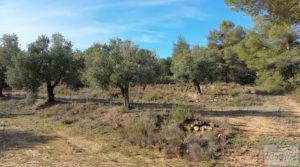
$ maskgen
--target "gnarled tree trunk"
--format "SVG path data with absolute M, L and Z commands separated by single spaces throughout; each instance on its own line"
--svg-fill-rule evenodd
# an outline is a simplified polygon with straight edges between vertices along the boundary
M 198 81 L 197 80 L 193 80 L 193 84 L 197 93 L 201 95 L 202 95 L 202 92 Z
M 2 78 L 0 78 L 0 97 L 4 97 L 3 91 L 4 83 L 4 79 Z
M 3 88 L 1 84 L 0 86 L 0 97 L 4 97 L 3 90 Z
M 129 111 L 131 108 L 129 101 L 129 89 L 128 88 L 120 87 L 122 94 L 122 95 L 124 99 L 124 105 Z
M 47 102 L 54 102 L 55 101 L 54 88 L 53 86 L 47 84 L 47 95 L 48 97 Z

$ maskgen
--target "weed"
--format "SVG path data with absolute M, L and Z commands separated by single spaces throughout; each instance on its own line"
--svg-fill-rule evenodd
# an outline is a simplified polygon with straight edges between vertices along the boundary
M 37 101 L 38 97 L 37 93 L 33 91 L 28 91 L 26 95 L 25 103 L 29 105 L 31 105 L 35 103 Z
M 67 125 L 72 124 L 78 121 L 78 119 L 73 117 L 68 117 L 61 119 L 61 123 Z
M 300 102 L 300 88 L 298 88 L 293 91 L 293 95 L 296 99 L 296 100 Z
M 127 108 L 124 106 L 120 106 L 119 108 L 118 106 L 118 110 L 117 108 L 118 112 L 124 113 L 128 112 L 128 108 Z
M 125 127 L 124 128 L 123 133 L 123 137 L 124 137 L 129 140 L 132 144 L 138 145 L 144 147 L 145 147 L 148 145 L 155 145 L 156 142 L 157 144 L 156 138 L 157 138 L 156 134 L 157 130 L 157 117 L 151 113 L 150 112 L 146 112 L 140 119 L 138 119 L 132 124 Z
M 200 138 L 192 135 L 187 138 L 186 137 L 187 155 L 188 156 L 187 158 L 193 161 L 198 161 L 214 159 L 217 151 L 218 150 L 216 141 L 213 135 L 205 135 L 207 136 Z
M 160 146 L 161 148 L 167 156 L 171 157 L 176 156 L 181 156 L 184 154 L 184 150 L 182 147 L 182 143 L 184 139 L 185 134 L 184 133 L 178 126 L 177 124 L 173 124 L 169 125 L 166 123 L 162 126 L 160 133 L 161 140 L 160 141 Z
M 187 119 L 188 119 L 192 118 L 192 114 L 187 106 L 174 106 L 171 111 L 170 113 L 171 119 L 172 120 L 178 123 L 181 123 Z

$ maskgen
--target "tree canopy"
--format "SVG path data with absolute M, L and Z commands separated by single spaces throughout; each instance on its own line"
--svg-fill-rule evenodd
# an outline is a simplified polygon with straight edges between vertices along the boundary
M 299 44 L 300 35 L 299 26 L 300 21 L 299 8 L 299 1 L 297 0 L 284 1 L 276 0 L 254 1 L 230 0 L 226 0 L 226 3 L 234 10 L 240 10 L 252 16 L 255 24 L 255 28 L 247 34 L 244 40 L 240 42 L 236 49 L 241 58 L 245 61 L 247 65 L 256 70 L 258 78 L 256 82 L 261 88 L 269 93 L 281 93 L 290 90 L 299 86 L 299 57 L 300 59 Z
M 240 59 L 235 47 L 244 39 L 247 33 L 241 26 L 235 26 L 233 22 L 227 20 L 220 22 L 219 30 L 213 30 L 209 32 L 208 39 L 208 49 L 214 50 L 218 50 L 221 57 L 222 72 L 222 76 L 221 80 L 228 82 L 236 82 L 242 84 L 253 83 L 255 79 L 255 73 L 251 70 L 250 70 L 242 59 Z
M 26 90 L 30 92 L 36 92 L 41 85 L 46 84 L 48 98 L 48 102 L 51 102 L 55 100 L 54 89 L 58 84 L 63 83 L 72 86 L 78 82 L 80 74 L 79 73 L 83 66 L 82 59 L 81 61 L 79 57 L 75 57 L 72 48 L 72 43 L 64 38 L 62 35 L 57 33 L 52 35 L 51 42 L 48 37 L 44 36 L 39 36 L 37 40 L 29 45 L 28 46 L 28 51 L 22 54 L 15 59 L 13 65 L 9 67 L 8 74 L 8 80 L 10 85 L 14 87 L 22 86 Z
M 265 16 L 277 22 L 283 22 L 289 25 L 299 25 L 300 21 L 299 5 L 299 0 L 253 0 L 249 1 L 241 0 L 225 0 L 226 3 L 234 10 L 240 10 L 252 16 L 256 16 L 261 15 Z
M 174 46 L 174 51 L 172 59 L 172 72 L 174 75 L 175 79 L 186 82 L 193 82 L 194 86 L 197 93 L 202 94 L 199 84 L 201 83 L 214 82 L 218 77 L 219 69 L 218 57 L 218 53 L 210 51 L 205 48 L 201 47 L 197 45 L 193 46 L 191 49 L 184 39 L 180 35 L 177 42 Z
M 12 63 L 12 59 L 14 59 L 20 52 L 21 51 L 19 47 L 17 35 L 13 34 L 4 34 L 0 39 L 0 80 L 0 97 L 4 96 L 2 92 L 5 85 L 6 85 L 6 81 L 5 81 L 7 77 L 6 74 L 8 66 Z
M 124 100 L 124 104 L 126 108 L 130 109 L 129 96 L 129 87 L 136 85 L 143 85 L 151 83 L 155 83 L 161 74 L 162 70 L 159 62 L 154 52 L 148 51 L 150 50 L 141 49 L 131 41 L 127 40 L 124 41 L 120 39 L 112 39 L 108 45 L 104 44 L 105 45 L 96 44 L 87 50 L 85 55 L 87 64 L 87 80 L 91 85 L 98 86 L 104 89 L 106 89 L 110 86 L 116 87 L 120 89 Z

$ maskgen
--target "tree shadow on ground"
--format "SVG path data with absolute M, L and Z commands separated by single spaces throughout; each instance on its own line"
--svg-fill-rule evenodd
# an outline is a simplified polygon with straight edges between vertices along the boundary
M 276 110 L 274 111 L 270 111 L 255 109 L 241 109 L 225 110 L 227 109 L 221 110 L 217 109 L 219 110 L 210 109 L 212 110 L 202 109 L 198 109 L 200 108 L 204 108 L 200 105 L 194 104 L 190 105 L 187 105 L 194 113 L 199 114 L 211 116 L 217 116 L 221 117 L 226 116 L 236 117 L 245 116 L 257 116 L 266 117 L 283 116 L 287 116 L 287 113 L 292 113 L 289 111 L 280 111 Z M 57 98 L 59 101 L 67 103 L 73 103 L 71 102 L 80 103 L 90 103 L 101 104 L 105 105 L 120 106 L 124 104 L 121 102 L 117 102 L 109 100 L 93 98 L 86 98 L 88 99 L 80 98 Z M 175 106 L 180 106 L 180 104 L 170 103 L 131 103 L 131 104 L 134 108 L 141 109 L 164 109 L 169 110 L 173 108 Z
M 27 116 L 34 115 L 34 113 L 13 113 L 1 112 L 0 110 L 0 118 L 12 118 L 20 116 Z
M 3 96 L 5 97 L 0 97 L 1 102 L 2 101 L 15 100 L 23 100 L 27 97 L 25 96 Z
M 69 98 L 57 97 L 56 99 L 57 101 L 49 105 L 45 105 L 44 109 L 45 108 L 46 108 L 56 104 L 67 103 L 72 103 L 87 104 L 91 103 L 92 104 L 97 104 L 113 106 L 122 106 L 123 104 L 123 102 L 115 101 L 113 101 L 109 99 L 90 98 Z M 173 106 L 177 106 L 179 104 L 169 103 L 130 103 L 130 104 L 133 108 L 140 109 L 172 109 Z M 38 97 L 41 99 L 46 99 L 43 97 Z
M 240 117 L 245 116 L 262 117 L 285 117 L 289 116 L 289 111 L 282 112 L 280 111 L 273 111 L 255 110 L 225 110 L 223 111 L 198 111 L 194 113 L 196 114 L 200 114 L 204 116 L 219 117 Z
M 0 153 L 5 151 L 18 149 L 27 148 L 31 148 L 37 145 L 44 144 L 51 140 L 52 140 L 58 137 L 53 136 L 39 135 L 35 135 L 31 133 L 14 130 L 2 128 L 0 130 Z
M 226 116 L 233 117 L 251 116 L 256 117 L 254 116 L 263 117 L 279 117 L 290 116 L 291 111 L 270 111 L 255 109 L 232 109 L 228 110 L 226 109 L 222 110 L 218 109 L 219 110 L 210 109 L 212 110 L 204 109 L 198 109 L 200 108 L 204 108 L 200 105 L 195 104 L 191 104 L 189 105 L 185 105 L 192 111 L 196 114 L 200 114 L 204 116 L 221 117 L 228 117 Z M 123 105 L 123 103 L 118 101 L 113 101 L 109 99 L 89 98 L 71 98 L 57 97 L 55 102 L 50 103 L 46 103 L 40 106 L 38 109 L 44 109 L 52 106 L 58 104 L 67 103 L 92 104 L 97 104 L 113 106 L 119 106 Z M 147 102 L 143 103 L 141 102 L 139 103 L 131 103 L 131 106 L 135 109 L 143 109 L 162 110 L 160 109 L 170 110 L 175 106 L 179 106 L 182 104 L 170 103 L 155 103 Z M 10 97 L 13 99 L 18 99 L 23 97 Z M 47 99 L 44 97 L 39 97 L 39 99 Z M 0 117 L 1 119 L 1 115 L 0 113 Z

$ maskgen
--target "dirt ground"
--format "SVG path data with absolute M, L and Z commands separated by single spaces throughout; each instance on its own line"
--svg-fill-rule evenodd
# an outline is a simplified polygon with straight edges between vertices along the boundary
M 102 135 L 92 138 L 72 132 L 79 127 L 66 126 L 52 120 L 40 118 L 35 114 L 13 114 L 11 115 L 0 115 L 0 167 L 22 166 L 35 167 L 46 166 L 55 166 L 59 167 L 64 166 L 133 166 L 206 166 L 206 164 L 198 163 L 190 163 L 179 158 L 167 158 L 159 152 L 139 148 L 131 145 L 121 144 L 111 136 Z M 220 111 L 206 112 L 200 112 L 196 114 L 218 119 L 227 119 L 230 123 L 241 134 L 240 149 L 230 149 L 218 162 L 218 166 L 265 166 L 262 152 L 264 144 L 287 142 L 300 143 L 300 104 L 288 96 L 273 96 L 264 104 L 260 106 L 240 108 L 224 108 Z M 13 103 L 18 100 L 9 100 Z M 0 105 L 6 104 L 2 102 Z
M 90 139 L 83 136 L 77 135 L 72 133 L 71 129 L 63 127 L 50 121 L 42 120 L 34 116 L 18 116 L 11 118 L 1 118 L 1 130 L 0 141 L 1 145 L 0 160 L 1 167 L 20 167 L 18 166 L 27 167 L 56 166 L 60 167 L 64 166 L 69 167 L 120 166 L 184 166 L 184 161 L 177 159 L 165 159 L 162 155 L 154 153 L 146 152 L 149 150 L 138 150 L 139 148 L 134 147 L 128 148 L 128 155 L 116 148 L 119 145 L 112 146 L 110 142 L 108 145 L 107 139 L 103 139 L 97 138 L 97 140 Z
M 239 150 L 231 150 L 228 156 L 224 156 L 224 164 L 227 166 L 266 166 L 264 163 L 263 151 L 263 147 L 268 144 L 296 144 L 299 148 L 300 138 L 300 124 L 299 120 L 300 116 L 300 105 L 294 100 L 290 97 L 286 96 L 278 96 L 272 98 L 272 101 L 269 101 L 259 108 L 261 110 L 258 112 L 250 112 L 243 115 L 235 116 L 230 116 L 229 113 L 227 117 L 231 124 L 238 129 L 238 131 L 242 133 L 245 138 L 242 142 Z

